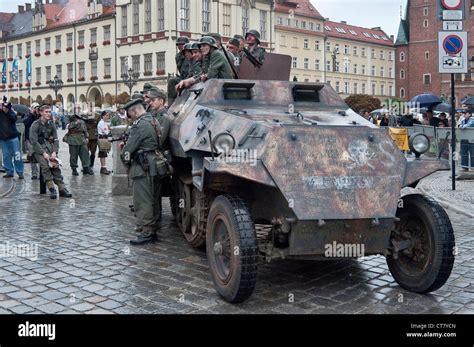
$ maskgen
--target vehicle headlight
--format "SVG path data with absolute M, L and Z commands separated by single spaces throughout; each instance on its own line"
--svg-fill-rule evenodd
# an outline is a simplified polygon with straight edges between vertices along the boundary
M 214 137 L 212 145 L 214 150 L 218 153 L 222 154 L 220 153 L 229 154 L 234 148 L 235 150 L 236 143 L 235 139 L 231 134 L 227 133 L 220 133 Z
M 428 151 L 430 147 L 430 142 L 429 138 L 425 135 L 421 133 L 414 133 L 414 134 L 410 136 L 409 143 L 410 150 L 415 153 L 415 154 L 417 158 Z

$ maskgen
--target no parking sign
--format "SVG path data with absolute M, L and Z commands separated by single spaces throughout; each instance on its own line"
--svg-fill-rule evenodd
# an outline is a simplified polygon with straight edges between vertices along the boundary
M 439 73 L 467 73 L 468 69 L 467 45 L 467 32 L 439 32 L 439 39 L 438 43 L 439 51 Z

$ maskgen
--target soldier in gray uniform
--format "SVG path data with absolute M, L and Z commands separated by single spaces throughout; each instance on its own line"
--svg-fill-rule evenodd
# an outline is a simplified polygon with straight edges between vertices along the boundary
M 233 54 L 234 58 L 233 64 L 235 69 L 236 69 L 237 73 L 240 71 L 240 67 L 242 60 L 242 51 L 240 48 L 240 41 L 236 38 L 231 38 L 228 42 L 227 47 L 228 51 Z
M 174 77 L 169 79 L 168 84 L 168 90 L 169 104 L 171 105 L 174 101 L 177 95 L 176 90 L 176 85 L 181 81 L 189 77 L 188 75 L 190 64 L 191 64 L 192 56 L 190 52 L 186 47 L 189 43 L 189 39 L 186 37 L 179 37 L 177 40 L 177 46 L 179 51 L 176 56 L 176 63 L 179 76 Z
M 90 164 L 90 158 L 87 146 L 88 140 L 88 131 L 85 121 L 78 116 L 79 109 L 75 109 L 75 114 L 70 117 L 67 126 L 68 132 L 64 138 L 63 141 L 69 145 L 70 162 L 70 166 L 72 170 L 72 176 L 80 176 L 77 170 L 78 166 L 78 158 L 80 157 L 83 168 L 84 175 L 89 174 Z
M 157 241 L 157 233 L 159 218 L 157 214 L 159 203 L 161 184 L 161 180 L 158 176 L 157 165 L 157 157 L 156 152 L 159 148 L 159 131 L 160 126 L 153 118 L 150 114 L 146 112 L 143 104 L 140 99 L 133 99 L 124 106 L 133 121 L 130 131 L 130 135 L 127 143 L 123 146 L 121 158 L 125 165 L 129 167 L 129 176 L 133 182 L 133 203 L 138 225 L 143 227 L 137 239 L 129 241 L 133 245 L 143 245 L 149 243 L 153 243 Z
M 256 30 L 249 30 L 246 34 L 245 36 L 247 48 L 244 49 L 244 52 L 248 52 L 252 56 L 258 61 L 259 65 L 263 65 L 265 57 L 266 52 L 264 48 L 260 47 L 260 33 Z
M 30 131 L 30 141 L 33 148 L 35 159 L 39 163 L 46 185 L 50 192 L 50 199 L 57 199 L 57 192 L 54 186 L 54 182 L 58 185 L 60 197 L 72 198 L 72 194 L 66 189 L 58 162 L 57 161 L 57 156 L 59 149 L 59 142 L 55 124 L 52 122 L 51 109 L 50 105 L 44 105 L 39 108 L 40 118 L 32 124 Z

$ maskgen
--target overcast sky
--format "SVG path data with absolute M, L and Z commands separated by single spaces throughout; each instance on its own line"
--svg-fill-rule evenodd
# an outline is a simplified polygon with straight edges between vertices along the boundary
M 350 24 L 366 27 L 375 27 L 380 26 L 389 35 L 397 35 L 400 16 L 400 5 L 405 6 L 406 0 L 311 0 L 316 9 L 325 17 L 327 17 L 334 21 L 346 21 Z M 15 12 L 17 9 L 17 5 L 22 5 L 26 2 L 34 3 L 34 0 L 0 0 L 0 12 Z

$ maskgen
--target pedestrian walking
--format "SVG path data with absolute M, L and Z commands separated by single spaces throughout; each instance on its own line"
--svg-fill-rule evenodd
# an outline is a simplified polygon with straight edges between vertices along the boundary
M 20 179 L 24 179 L 24 167 L 20 145 L 19 133 L 16 127 L 17 118 L 15 113 L 12 109 L 11 103 L 8 103 L 6 98 L 4 96 L 0 111 L 0 145 L 2 149 L 3 157 L 3 164 L 6 174 L 2 177 L 7 178 L 13 178 L 15 171 Z

